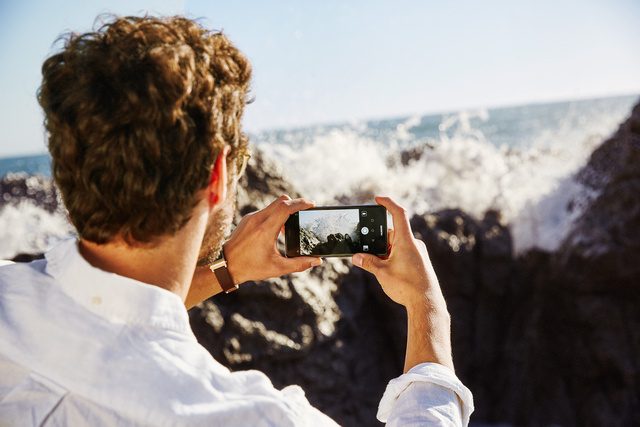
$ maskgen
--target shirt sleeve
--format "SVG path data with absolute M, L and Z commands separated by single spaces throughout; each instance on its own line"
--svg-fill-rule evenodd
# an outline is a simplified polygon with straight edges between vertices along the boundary
M 472 395 L 469 389 L 462 384 L 452 371 L 442 365 L 431 363 L 424 363 L 414 367 L 408 372 L 390 381 L 380 402 L 377 416 L 380 421 L 385 422 L 390 426 L 397 425 L 428 425 L 467 426 L 470 416 L 474 409 Z
M 293 405 L 297 416 L 296 417 L 295 425 L 305 427 L 340 427 L 337 423 L 328 416 L 311 405 L 306 398 L 304 391 L 298 385 L 292 385 L 282 389 L 282 394 L 286 397 L 289 404 Z

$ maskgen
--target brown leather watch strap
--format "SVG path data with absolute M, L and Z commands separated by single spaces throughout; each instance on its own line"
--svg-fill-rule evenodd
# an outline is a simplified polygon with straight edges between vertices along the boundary
M 220 285 L 225 293 L 231 292 L 237 289 L 238 285 L 234 283 L 233 279 L 232 279 L 228 269 L 226 259 L 224 255 L 224 246 L 221 252 L 221 258 L 214 263 L 210 268 L 214 273 Z

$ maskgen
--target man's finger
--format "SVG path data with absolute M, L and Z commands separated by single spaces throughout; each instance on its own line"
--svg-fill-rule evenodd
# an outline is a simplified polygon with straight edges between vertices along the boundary
M 378 257 L 370 254 L 365 254 L 360 253 L 353 255 L 352 260 L 353 264 L 375 275 L 378 273 L 382 266 L 384 261 Z
M 283 200 L 279 199 L 274 203 L 275 207 L 271 212 L 270 215 L 265 222 L 268 227 L 277 226 L 278 230 L 286 221 L 290 215 L 301 210 L 307 209 L 315 206 L 315 202 L 313 200 L 303 199 L 297 199 Z
M 322 259 L 317 257 L 303 257 L 285 258 L 281 257 L 279 264 L 280 275 L 288 274 L 297 272 L 301 272 L 313 267 L 318 266 L 322 264 Z
M 377 203 L 387 208 L 387 209 L 392 215 L 394 230 L 398 236 L 404 235 L 407 236 L 412 236 L 407 210 L 392 199 L 388 197 L 377 196 L 375 199 Z
M 283 195 L 278 198 L 272 202 L 266 207 L 256 212 L 266 217 L 270 216 L 273 211 L 277 208 L 282 201 L 287 201 L 292 199 L 287 195 Z

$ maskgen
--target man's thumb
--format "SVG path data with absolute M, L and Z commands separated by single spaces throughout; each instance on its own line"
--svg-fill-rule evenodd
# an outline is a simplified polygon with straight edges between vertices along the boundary
M 375 274 L 379 268 L 379 264 L 382 260 L 376 256 L 369 254 L 365 254 L 360 253 L 353 255 L 352 260 L 353 264 L 371 273 Z

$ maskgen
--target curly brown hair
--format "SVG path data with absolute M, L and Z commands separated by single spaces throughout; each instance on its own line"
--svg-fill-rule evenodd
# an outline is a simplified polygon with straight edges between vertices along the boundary
M 179 16 L 162 18 L 147 17 L 115 17 L 96 31 L 81 35 L 70 33 L 63 36 L 64 48 L 45 61 L 42 68 L 43 79 L 37 98 L 44 111 L 49 150 L 52 157 L 52 174 L 59 187 L 71 220 L 82 238 L 97 243 L 107 243 L 120 234 L 128 242 L 152 242 L 159 236 L 176 233 L 187 221 L 198 200 L 197 193 L 208 186 L 216 159 L 226 145 L 232 146 L 227 162 L 241 161 L 248 141 L 241 131 L 241 119 L 249 90 L 251 68 L 248 60 L 222 33 L 208 31 L 196 22 Z

